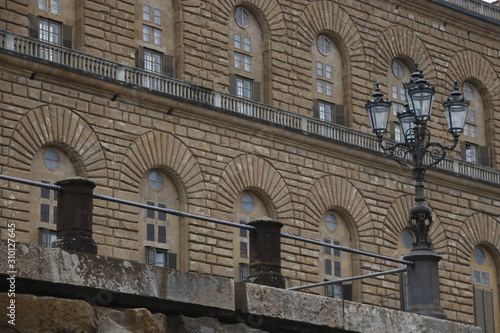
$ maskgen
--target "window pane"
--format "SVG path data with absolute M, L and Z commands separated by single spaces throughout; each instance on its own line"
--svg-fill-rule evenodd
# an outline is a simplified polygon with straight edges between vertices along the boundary
M 162 31 L 158 29 L 153 29 L 154 31 L 154 44 L 157 45 L 161 46 L 162 44 Z
M 148 21 L 148 22 L 151 21 L 151 7 L 148 5 L 143 5 L 143 20 Z
M 161 267 L 166 267 L 166 258 L 167 253 L 158 251 L 156 254 L 156 261 L 155 265 Z
M 481 248 L 477 247 L 474 251 L 474 256 L 475 260 L 478 265 L 483 265 L 485 262 L 486 257 L 484 252 Z
M 333 96 L 333 84 L 328 82 L 326 84 L 326 95 L 331 96 Z
M 58 211 L 58 207 L 56 206 L 54 206 L 53 209 L 53 223 L 56 224 L 57 224 Z
M 237 52 L 234 53 L 235 64 L 235 68 L 242 69 L 242 54 Z
M 334 249 L 334 256 L 340 256 L 341 252 L 339 249 Z M 339 245 L 340 247 L 340 242 L 336 241 L 334 241 L 334 245 Z
M 151 28 L 148 26 L 143 26 L 143 40 L 146 42 L 151 42 Z
M 50 190 L 46 188 L 41 188 L 41 198 L 48 199 L 50 199 Z M 46 181 L 42 181 L 44 180 L 40 181 L 45 184 L 50 184 L 50 182 Z
M 235 17 L 237 24 L 244 28 L 248 27 L 249 23 L 249 15 L 248 11 L 244 8 L 242 7 L 238 7 L 235 12 Z
M 329 259 L 325 259 L 325 274 L 328 275 L 332 275 L 332 261 Z
M 237 34 L 235 34 L 234 37 L 234 47 L 238 49 L 241 49 L 241 35 Z
M 40 20 L 39 23 L 39 37 L 41 41 L 48 42 L 49 40 L 49 35 L 48 30 L 49 30 L 48 26 L 48 22 L 45 20 Z
M 166 221 L 167 220 L 166 215 L 166 213 L 164 212 L 158 212 L 158 220 L 162 221 Z M 158 206 L 160 208 L 166 208 L 166 204 L 159 203 Z
M 51 3 L 51 13 L 58 15 L 60 14 L 60 0 L 52 0 Z
M 162 189 L 163 183 L 163 179 L 161 175 L 158 172 L 154 171 L 150 173 L 149 178 L 148 176 L 150 186 L 156 191 L 158 191 Z
M 154 11 L 154 23 L 156 24 L 160 24 L 162 23 L 161 10 L 157 8 L 155 8 Z
M 240 257 L 243 258 L 248 258 L 248 247 L 246 242 L 240 242 Z
M 249 52 L 251 51 L 251 39 L 249 37 L 245 37 L 244 40 L 244 51 Z
M 321 80 L 317 80 L 317 92 L 321 94 L 324 94 L 324 82 Z
M 328 65 L 325 65 L 325 77 L 328 79 L 332 79 L 332 66 Z
M 245 55 L 244 58 L 245 71 L 251 72 L 252 71 L 251 62 L 251 57 L 247 55 Z
M 337 227 L 337 220 L 335 216 L 333 214 L 329 213 L 327 215 L 325 220 L 327 229 L 331 231 L 335 231 Z
M 166 227 L 164 226 L 158 226 L 158 242 L 162 243 L 166 243 Z
M 50 43 L 53 44 L 59 45 L 60 44 L 60 40 L 59 35 L 60 35 L 59 28 L 59 24 L 54 23 L 50 23 L 49 30 L 50 28 Z
M 50 221 L 50 206 L 46 204 L 41 204 L 40 209 L 40 221 L 43 222 L 49 223 Z
M 335 261 L 334 264 L 334 268 L 335 270 L 334 275 L 337 277 L 341 277 L 341 263 L 339 261 Z
M 473 282 L 476 283 L 481 283 L 481 272 L 474 270 L 473 271 Z
M 392 98 L 395 99 L 399 99 L 399 88 L 397 86 L 393 85 L 392 88 Z
M 318 76 L 323 77 L 324 73 L 323 75 L 323 63 L 318 61 L 316 64 L 317 77 Z
M 331 255 L 331 249 L 333 248 L 328 247 L 323 248 L 325 249 L 325 254 L 330 255 Z M 329 239 L 325 239 L 324 242 L 330 244 L 331 244 L 331 241 Z
M 47 5 L 48 0 L 39 0 L 38 3 L 38 8 L 41 10 L 47 11 L 48 7 L 48 3 Z
M 154 241 L 155 239 L 155 226 L 152 224 L 147 224 L 147 240 L 150 241 Z
M 246 229 L 242 229 L 241 227 L 240 232 L 240 237 L 245 238 L 247 238 L 247 231 Z M 240 224 L 246 224 L 246 222 L 242 221 L 240 221 Z
M 147 209 L 147 218 L 151 218 L 154 219 L 155 217 L 155 211 L 150 209 Z M 155 206 L 154 202 L 147 201 L 147 205 L 151 206 Z
M 59 168 L 60 164 L 60 158 L 58 154 L 55 151 L 51 150 L 47 150 L 44 154 L 44 163 L 47 168 L 51 170 L 55 170 Z

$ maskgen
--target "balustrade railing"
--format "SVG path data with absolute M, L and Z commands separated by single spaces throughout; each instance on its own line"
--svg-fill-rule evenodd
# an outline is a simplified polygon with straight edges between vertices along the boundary
M 462 8 L 466 10 L 480 15 L 500 22 L 500 7 L 493 5 L 481 0 L 440 0 L 437 2 L 447 2 L 454 5 Z
M 138 86 L 208 106 L 227 110 L 265 121 L 291 129 L 295 129 L 307 134 L 312 134 L 327 138 L 356 147 L 381 152 L 376 136 L 356 131 L 352 129 L 290 112 L 258 103 L 232 95 L 219 92 L 176 79 L 137 68 L 113 62 L 62 47 L 3 31 L 0 31 L 0 50 L 6 50 L 64 66 L 71 70 L 78 70 L 91 75 L 96 75 Z M 482 181 L 500 184 L 500 171 L 453 159 L 448 158 L 436 168 L 446 171 L 474 178 Z

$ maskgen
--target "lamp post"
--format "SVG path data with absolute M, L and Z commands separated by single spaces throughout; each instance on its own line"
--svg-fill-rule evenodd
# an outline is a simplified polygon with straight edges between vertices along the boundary
M 429 230 L 433 222 L 430 207 L 425 203 L 424 184 L 424 176 L 426 171 L 437 164 L 445 158 L 448 151 L 452 151 L 458 144 L 458 139 L 463 131 L 468 110 L 469 102 L 462 97 L 455 80 L 455 88 L 450 97 L 443 104 L 448 126 L 448 131 L 453 135 L 453 142 L 450 146 L 431 141 L 431 136 L 426 126 L 431 114 L 435 91 L 433 87 L 429 85 L 422 75 L 422 71 L 415 63 L 415 70 L 410 81 L 403 83 L 406 95 L 407 103 L 397 117 L 400 122 L 403 135 L 402 141 L 393 143 L 382 140 L 385 132 L 386 134 L 391 102 L 384 99 L 377 82 L 373 99 L 366 103 L 366 108 L 370 118 L 373 132 L 377 135 L 380 146 L 386 154 L 403 166 L 408 167 L 413 173 L 415 192 L 415 202 L 409 213 L 408 224 L 415 232 L 415 241 L 409 254 L 404 257 L 405 260 L 413 261 L 414 265 L 408 269 L 408 307 L 407 311 L 439 318 L 447 318 L 440 304 L 438 263 L 441 258 L 433 249 L 428 237 Z

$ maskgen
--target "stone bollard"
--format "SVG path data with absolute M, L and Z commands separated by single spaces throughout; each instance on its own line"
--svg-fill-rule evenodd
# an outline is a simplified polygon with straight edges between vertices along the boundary
M 97 245 L 92 238 L 93 197 L 93 190 L 96 185 L 93 181 L 83 178 L 75 177 L 61 180 L 55 183 L 63 188 L 58 195 L 57 237 L 53 244 L 54 247 L 73 252 L 79 252 L 93 254 L 97 254 Z
M 274 287 L 279 288 L 285 288 L 285 280 L 281 273 L 281 240 L 280 231 L 283 225 L 282 223 L 273 220 L 269 218 L 262 218 L 258 220 L 247 223 L 255 228 L 255 230 L 251 230 L 249 235 L 250 241 L 250 273 L 245 282 L 247 282 Z

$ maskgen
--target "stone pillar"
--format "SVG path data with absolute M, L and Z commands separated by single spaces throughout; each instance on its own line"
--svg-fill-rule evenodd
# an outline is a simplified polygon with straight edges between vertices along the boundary
M 285 280 L 281 273 L 281 240 L 280 231 L 283 225 L 282 223 L 266 218 L 262 218 L 258 220 L 247 223 L 256 229 L 249 232 L 250 244 L 250 274 L 245 282 L 247 282 L 274 287 L 279 288 L 285 288 Z
M 439 318 L 446 319 L 446 316 L 440 304 L 440 296 L 439 273 L 438 264 L 441 258 L 438 254 L 431 250 L 419 250 L 408 253 L 403 259 L 414 262 L 414 266 L 408 266 L 407 274 L 408 306 L 407 312 Z
M 83 178 L 76 177 L 72 178 L 68 178 L 55 183 L 63 188 L 58 194 L 57 238 L 52 245 L 68 251 L 97 254 L 97 245 L 92 238 L 93 197 L 93 190 L 96 185 L 93 181 Z

